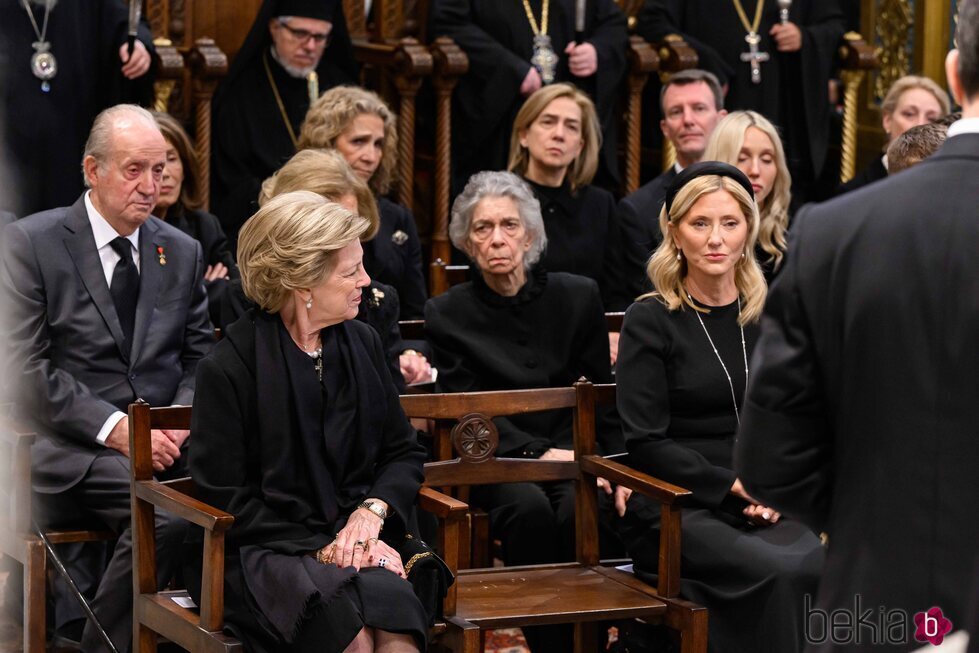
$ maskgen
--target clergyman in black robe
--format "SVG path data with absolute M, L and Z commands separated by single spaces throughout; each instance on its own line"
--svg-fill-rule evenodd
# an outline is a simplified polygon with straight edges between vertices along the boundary
M 780 129 L 794 183 L 793 196 L 804 194 L 806 187 L 818 176 L 824 164 L 830 125 L 830 107 L 828 99 L 828 81 L 833 67 L 835 52 L 845 28 L 844 16 L 837 0 L 794 0 L 789 11 L 789 21 L 801 30 L 801 48 L 793 52 L 781 52 L 770 32 L 779 22 L 779 10 L 775 0 L 739 0 L 750 25 L 755 15 L 756 2 L 764 3 L 758 34 L 760 38 L 757 49 L 769 55 L 769 61 L 760 63 L 761 83 L 753 83 L 750 64 L 742 61 L 741 56 L 749 51 L 747 32 L 740 19 L 734 0 L 647 0 L 639 17 L 638 32 L 647 40 L 658 41 L 671 34 L 679 34 L 698 52 L 699 67 L 711 71 L 729 88 L 724 103 L 728 110 L 752 109 L 766 116 Z
M 525 98 L 519 90 L 530 69 L 533 53 L 534 33 L 522 3 L 493 0 L 435 0 L 432 11 L 432 34 L 451 37 L 469 57 L 469 71 L 460 80 L 454 96 L 452 145 L 453 189 L 459 193 L 472 174 L 482 171 L 506 169 L 510 145 L 511 126 Z M 627 26 L 625 17 L 613 0 L 588 1 L 583 42 L 593 44 L 597 54 L 597 72 L 587 77 L 575 77 L 570 71 L 565 50 L 575 39 L 574 0 L 544 0 L 548 6 L 547 34 L 559 59 L 554 81 L 571 82 L 588 93 L 596 104 L 604 138 L 599 175 L 603 183 L 617 179 L 616 127 L 618 119 L 615 113 L 619 86 L 626 69 Z M 542 13 L 542 0 L 528 0 L 531 12 L 539 26 Z
M 257 198 L 263 181 L 280 167 L 297 151 L 296 142 L 303 120 L 310 105 L 309 84 L 306 75 L 294 76 L 283 66 L 273 44 L 270 23 L 282 17 L 309 18 L 330 23 L 329 35 L 315 68 L 320 92 L 342 83 L 357 83 L 358 71 L 340 3 L 330 0 L 265 0 L 252 27 L 227 76 L 217 90 L 212 104 L 213 124 L 211 194 L 214 209 L 234 249 L 239 228 L 257 209 Z M 279 25 L 278 29 L 286 41 L 297 38 L 288 26 Z M 307 34 L 305 42 L 313 41 L 313 34 Z
M 0 4 L 0 123 L 5 144 L 11 192 L 6 201 L 19 201 L 17 206 L 8 204 L 2 207 L 22 216 L 53 208 L 72 205 L 83 190 L 81 164 L 85 141 L 95 116 L 103 109 L 121 102 L 148 104 L 152 97 L 153 74 L 144 74 L 131 81 L 123 77 L 119 49 L 127 41 L 128 15 L 126 5 L 118 0 L 97 0 L 52 2 L 44 30 L 45 2 L 29 2 L 28 6 L 57 63 L 56 73 L 48 82 L 50 90 L 42 91 L 42 80 L 32 74 L 31 60 L 35 52 L 32 43 L 39 40 L 22 0 L 8 0 Z M 141 23 L 137 37 L 144 49 L 152 54 L 152 37 L 146 25 Z

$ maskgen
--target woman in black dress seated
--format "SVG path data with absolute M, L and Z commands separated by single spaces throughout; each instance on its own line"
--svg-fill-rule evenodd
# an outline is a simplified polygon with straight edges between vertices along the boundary
M 648 274 L 656 290 L 629 308 L 623 324 L 617 373 L 618 407 L 632 467 L 693 491 L 692 501 L 682 514 L 681 595 L 709 608 L 709 650 L 726 653 L 791 653 L 803 649 L 804 595 L 815 593 L 824 555 L 818 537 L 801 524 L 784 519 L 774 510 L 758 504 L 745 491 L 733 470 L 732 453 L 753 349 L 759 336 L 757 323 L 766 297 L 766 284 L 752 251 L 760 221 L 749 179 L 734 166 L 705 161 L 684 169 L 669 187 L 660 220 L 664 239 L 649 261 Z M 620 532 L 640 575 L 657 571 L 660 507 L 633 493 Z
M 419 319 L 427 296 L 422 268 L 421 247 L 414 218 L 409 208 L 385 198 L 396 170 L 397 141 L 396 116 L 376 94 L 360 87 L 338 86 L 327 91 L 309 108 L 297 143 L 300 150 L 310 148 L 336 149 L 359 176 L 375 192 L 380 216 L 380 226 L 376 237 L 364 246 L 364 267 L 373 279 L 396 287 L 401 301 L 400 319 Z
M 274 197 L 246 222 L 238 237 L 238 257 L 245 294 L 259 306 L 229 327 L 223 339 L 200 364 L 193 416 L 190 468 L 202 500 L 232 514 L 236 521 L 226 536 L 225 619 L 248 651 L 417 651 L 425 648 L 427 617 L 409 582 L 396 548 L 405 543 L 412 507 L 421 481 L 424 452 L 400 407 L 376 332 L 354 319 L 368 275 L 363 271 L 360 239 L 371 227 L 369 221 L 311 192 L 296 192 Z
M 534 267 L 548 243 L 538 203 L 527 184 L 510 172 L 487 172 L 475 174 L 454 203 L 449 231 L 453 244 L 468 255 L 480 273 L 471 281 L 451 287 L 449 291 L 428 301 L 425 308 L 425 328 L 439 371 L 437 386 L 444 392 L 457 392 L 569 386 L 583 376 L 596 383 L 611 382 L 604 315 L 597 285 L 591 278 Z M 502 540 L 505 563 L 515 565 L 570 560 L 574 558 L 573 484 L 527 484 L 473 487 L 472 501 L 488 510 L 493 534 Z M 569 460 L 573 459 L 571 414 L 555 411 L 497 419 L 500 456 Z M 606 412 L 598 430 L 599 450 L 606 454 L 622 451 L 620 430 Z
M 228 282 L 239 277 L 239 273 L 218 218 L 202 209 L 200 169 L 188 136 L 178 121 L 168 114 L 153 112 L 154 117 L 167 143 L 166 164 L 161 182 L 161 193 L 152 214 L 171 224 L 200 242 L 202 246 L 206 267 L 203 277 L 208 296 L 209 313 L 213 324 L 218 324 L 220 302 L 227 290 Z

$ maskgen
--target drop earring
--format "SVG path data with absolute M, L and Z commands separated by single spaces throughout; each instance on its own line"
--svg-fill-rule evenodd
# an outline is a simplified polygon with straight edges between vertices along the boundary
M 682 257 L 682 254 L 680 250 L 677 251 L 676 259 L 677 261 L 681 261 Z
M 307 310 L 311 309 L 313 305 L 312 297 L 310 296 L 307 300 L 305 304 Z

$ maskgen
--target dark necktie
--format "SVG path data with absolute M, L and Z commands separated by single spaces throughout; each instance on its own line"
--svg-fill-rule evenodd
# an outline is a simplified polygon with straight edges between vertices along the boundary
M 123 332 L 125 339 L 124 349 L 127 355 L 131 349 L 133 337 L 136 309 L 139 292 L 139 275 L 132 254 L 132 246 L 130 241 L 123 237 L 117 237 L 109 244 L 121 258 L 116 265 L 113 272 L 110 287 L 110 291 Z

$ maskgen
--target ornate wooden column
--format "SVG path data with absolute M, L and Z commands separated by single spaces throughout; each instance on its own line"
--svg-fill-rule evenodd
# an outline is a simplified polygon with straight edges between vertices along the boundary
M 863 39 L 859 33 L 851 32 L 844 36 L 845 43 L 840 49 L 840 56 L 842 60 L 841 75 L 845 90 L 841 150 L 840 182 L 844 183 L 850 180 L 856 172 L 857 152 L 858 101 L 859 89 L 866 71 L 876 67 L 877 63 L 874 51 Z
M 209 207 L 209 187 L 211 148 L 211 102 L 217 82 L 227 74 L 228 64 L 227 56 L 220 50 L 211 38 L 198 38 L 189 54 L 189 62 L 193 72 L 193 93 L 196 155 L 201 168 L 201 178 L 202 198 L 205 210 Z
M 660 58 L 650 44 L 640 37 L 635 35 L 630 37 L 627 53 L 628 69 L 625 103 L 625 161 L 623 183 L 623 194 L 627 195 L 637 190 L 640 184 L 642 101 L 642 94 L 651 73 L 659 69 Z

